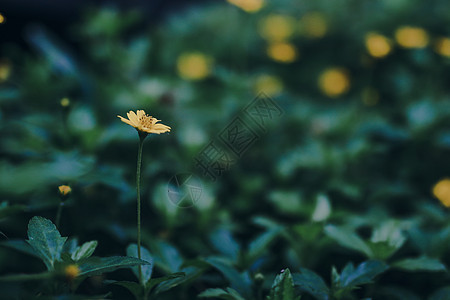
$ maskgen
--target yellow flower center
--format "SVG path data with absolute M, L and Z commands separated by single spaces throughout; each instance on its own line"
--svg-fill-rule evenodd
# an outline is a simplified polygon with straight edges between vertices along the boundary
M 79 276 L 80 272 L 80 270 L 78 266 L 74 264 L 70 264 L 72 265 L 68 265 L 64 270 L 64 272 L 66 276 L 69 280 L 73 280 L 75 277 Z
M 152 116 L 146 115 L 144 115 L 139 118 L 139 123 L 140 123 L 142 127 L 147 128 L 151 128 L 154 122 L 154 118 Z

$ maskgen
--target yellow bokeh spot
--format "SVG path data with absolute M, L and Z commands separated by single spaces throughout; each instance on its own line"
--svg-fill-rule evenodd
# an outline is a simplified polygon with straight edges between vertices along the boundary
M 324 36 L 327 32 L 328 28 L 326 19 L 324 15 L 318 12 L 312 12 L 304 15 L 300 20 L 300 32 L 304 35 L 311 38 L 320 38 Z
M 326 70 L 319 76 L 319 80 L 318 84 L 321 91 L 326 95 L 330 97 L 337 97 L 345 93 L 349 90 L 350 86 L 350 81 L 348 73 L 345 69 L 339 68 L 331 68 Z
M 446 178 L 441 180 L 434 186 L 432 191 L 434 196 L 446 207 L 450 207 L 450 178 Z
M 210 75 L 212 66 L 212 58 L 204 54 L 197 52 L 193 53 L 185 53 L 178 57 L 177 62 L 177 70 L 179 75 L 183 78 L 189 80 L 200 80 L 205 78 Z
M 259 11 L 264 5 L 264 0 L 226 0 L 230 3 L 236 6 L 249 13 L 253 13 Z
M 0 24 L 4 23 L 5 22 L 5 18 L 0 12 Z
M 377 58 L 381 58 L 384 57 L 390 53 L 392 49 L 390 40 L 384 36 L 380 34 L 373 32 L 371 32 L 366 35 L 365 39 L 365 43 L 368 53 L 372 56 Z
M 294 31 L 295 24 L 295 20 L 293 17 L 282 15 L 278 15 L 272 14 L 267 17 L 260 22 L 259 27 L 259 31 L 262 37 L 270 41 L 282 41 L 288 39 L 293 35 Z
M 8 79 L 11 73 L 11 65 L 8 60 L 1 60 L 0 63 L 0 82 L 4 81 Z
M 65 267 L 64 272 L 65 276 L 70 280 L 72 280 L 78 276 L 79 276 L 80 272 L 81 272 L 78 266 L 74 264 L 72 264 Z
M 70 100 L 66 97 L 64 98 L 62 98 L 60 102 L 61 106 L 64 107 L 68 107 L 70 104 Z
M 371 87 L 367 87 L 363 89 L 362 94 L 362 100 L 364 104 L 368 106 L 372 106 L 377 104 L 379 100 L 379 94 L 377 90 Z
M 404 26 L 397 29 L 395 33 L 395 39 L 399 45 L 405 48 L 423 48 L 427 46 L 429 41 L 429 37 L 427 32 L 424 29 L 417 27 Z
M 444 37 L 442 37 L 437 40 L 434 45 L 434 48 L 437 53 L 443 56 L 450 57 L 450 38 Z
M 283 42 L 276 42 L 278 43 L 273 43 L 268 46 L 267 53 L 269 57 L 278 62 L 285 63 L 290 63 L 295 61 L 298 57 L 298 52 L 296 48 L 292 44 Z
M 261 92 L 262 92 L 269 96 L 274 96 L 280 93 L 283 89 L 283 83 L 280 78 L 275 76 L 265 74 L 257 77 L 254 86 L 254 91 L 257 95 Z

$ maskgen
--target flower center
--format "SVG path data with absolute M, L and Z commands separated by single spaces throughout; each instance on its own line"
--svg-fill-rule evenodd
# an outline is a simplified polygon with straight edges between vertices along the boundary
M 153 121 L 154 118 L 148 115 L 145 115 L 139 118 L 139 120 L 140 124 L 144 127 L 147 128 L 151 128 Z

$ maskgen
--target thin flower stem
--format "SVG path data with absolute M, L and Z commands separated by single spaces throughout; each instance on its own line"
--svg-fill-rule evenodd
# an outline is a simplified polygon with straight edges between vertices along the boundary
M 140 134 L 139 135 L 139 145 L 137 163 L 136 183 L 137 191 L 137 238 L 138 254 L 138 258 L 141 259 L 141 208 L 140 189 L 140 185 L 142 158 L 142 151 L 145 137 Z M 143 282 L 142 281 L 142 270 L 140 264 L 139 266 L 139 283 Z
M 64 202 L 61 201 L 59 204 L 57 211 L 56 217 L 55 220 L 55 224 L 58 229 L 60 225 L 61 213 L 62 215 L 62 209 L 64 205 Z

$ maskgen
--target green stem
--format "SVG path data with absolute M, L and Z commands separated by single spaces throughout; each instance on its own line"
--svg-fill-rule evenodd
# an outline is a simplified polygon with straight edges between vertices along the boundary
M 61 201 L 58 207 L 55 221 L 56 226 L 59 230 L 61 216 L 62 212 L 62 209 L 64 205 L 64 202 Z
M 142 160 L 142 152 L 144 141 L 146 135 L 142 134 L 139 131 L 139 145 L 137 163 L 136 183 L 137 191 L 137 240 L 138 254 L 138 258 L 141 259 L 141 210 L 140 187 L 141 170 Z M 142 270 L 140 264 L 139 267 L 139 283 L 142 283 Z

